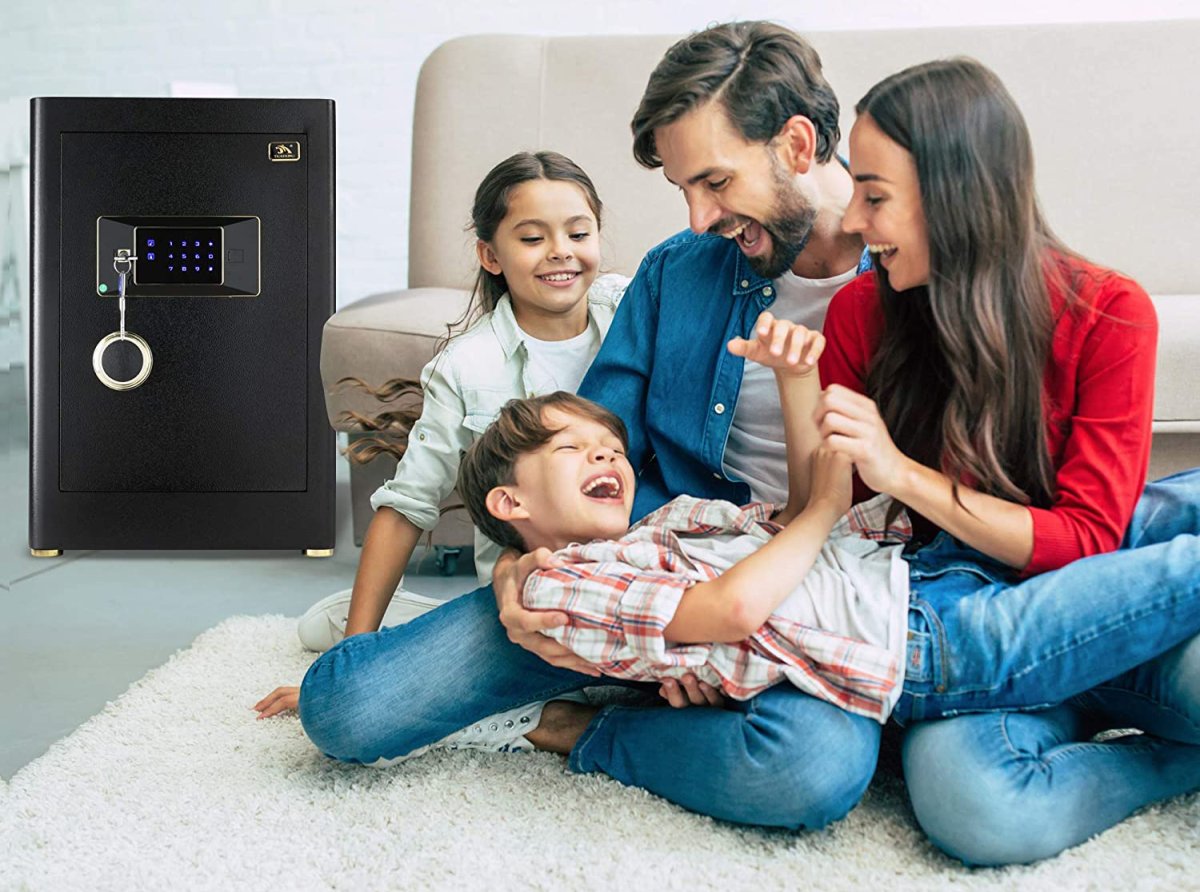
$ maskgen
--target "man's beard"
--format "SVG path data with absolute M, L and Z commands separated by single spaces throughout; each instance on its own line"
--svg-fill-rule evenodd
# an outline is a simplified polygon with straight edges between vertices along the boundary
M 766 254 L 746 257 L 750 266 L 759 275 L 768 279 L 774 279 L 789 271 L 806 245 L 812 230 L 816 214 L 814 209 L 806 204 L 797 196 L 790 196 L 788 200 L 790 207 L 777 209 L 775 216 L 770 222 L 760 222 L 761 228 L 771 237 L 771 251 Z
M 774 279 L 789 271 L 806 245 L 811 233 L 816 216 L 816 211 L 798 190 L 773 153 L 770 157 L 772 178 L 776 196 L 776 203 L 770 220 L 756 220 L 772 241 L 770 253 L 746 258 L 752 269 L 763 278 Z M 730 228 L 737 222 L 720 221 L 712 230 L 718 231 Z
M 811 234 L 816 216 L 816 209 L 809 204 L 784 170 L 775 155 L 771 153 L 770 157 L 772 177 L 777 197 L 776 205 L 771 221 L 760 221 L 761 228 L 771 237 L 771 251 L 767 254 L 755 257 L 746 257 L 750 265 L 759 276 L 774 280 L 790 269 L 806 245 Z

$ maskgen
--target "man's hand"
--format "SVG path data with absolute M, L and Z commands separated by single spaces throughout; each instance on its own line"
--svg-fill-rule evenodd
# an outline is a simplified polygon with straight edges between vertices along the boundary
M 722 692 L 708 684 L 697 680 L 694 674 L 688 673 L 680 679 L 664 679 L 660 685 L 659 695 L 668 701 L 673 708 L 682 708 L 693 705 L 718 707 L 723 706 L 725 699 Z
M 755 323 L 754 339 L 749 340 L 738 337 L 731 339 L 726 346 L 729 352 L 773 369 L 779 375 L 791 377 L 805 377 L 816 372 L 817 362 L 825 347 L 825 337 L 819 332 L 815 332 L 790 321 L 776 318 L 768 311 L 764 311 Z
M 511 641 L 556 667 L 570 670 L 596 677 L 602 675 L 597 668 L 560 643 L 542 634 L 542 630 L 560 627 L 568 622 L 568 616 L 560 611 L 533 611 L 525 609 L 521 602 L 521 593 L 528 577 L 535 569 L 549 569 L 560 564 L 550 550 L 544 547 L 519 557 L 512 551 L 506 551 L 497 562 L 493 576 L 493 585 L 501 623 L 505 628 Z
M 261 720 L 278 714 L 282 712 L 297 709 L 300 689 L 298 686 L 282 686 L 277 688 L 253 706 L 252 708 L 260 714 L 256 718 Z

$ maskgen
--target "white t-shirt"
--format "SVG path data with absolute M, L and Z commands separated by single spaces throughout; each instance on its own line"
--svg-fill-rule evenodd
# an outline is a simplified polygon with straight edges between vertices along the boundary
M 747 360 L 735 411 L 723 456 L 723 470 L 729 478 L 746 482 L 751 487 L 751 500 L 781 504 L 786 504 L 788 492 L 785 439 L 777 385 L 773 370 Z M 777 317 L 801 324 L 813 330 L 821 330 L 832 295 L 858 275 L 856 268 L 834 277 L 823 279 L 805 279 L 788 272 L 772 282 L 777 298 L 769 309 Z
M 565 340 L 551 341 L 540 340 L 524 332 L 523 337 L 529 358 L 526 373 L 536 393 L 549 393 L 559 390 L 575 393 L 598 351 L 601 344 L 600 333 L 595 326 L 589 325 L 581 334 Z
M 890 652 L 895 659 L 899 673 L 896 684 L 885 703 L 884 715 L 891 711 L 902 692 L 906 661 L 909 597 L 908 563 L 902 558 L 902 548 L 855 536 L 833 535 L 822 547 L 814 563 L 801 582 L 772 613 L 795 623 L 877 646 Z M 689 558 L 716 568 L 721 574 L 763 546 L 760 537 L 723 532 L 715 535 L 680 537 L 680 545 Z

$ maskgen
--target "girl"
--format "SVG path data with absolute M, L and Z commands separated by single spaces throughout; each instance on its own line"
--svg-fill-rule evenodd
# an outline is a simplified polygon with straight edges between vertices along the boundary
M 944 637 L 968 626 L 984 604 L 1002 598 L 1067 652 L 1094 634 L 1068 611 L 1047 606 L 1085 602 L 1092 590 L 1127 592 L 1129 626 L 1142 606 L 1178 599 L 1200 584 L 1200 472 L 1186 472 L 1143 489 L 1150 449 L 1157 324 L 1150 299 L 1134 281 L 1075 256 L 1050 233 L 1036 203 L 1030 140 L 1023 118 L 996 75 L 975 61 L 962 59 L 918 65 L 880 82 L 860 101 L 849 143 L 854 194 L 843 228 L 864 238 L 875 257 L 875 271 L 846 286 L 832 301 L 824 329 L 829 344 L 820 364 L 826 389 L 816 412 L 824 443 L 855 462 L 861 499 L 868 489 L 889 494 L 919 516 L 928 543 L 908 556 L 913 599 L 930 621 L 909 633 Z M 1200 787 L 1200 639 L 1192 638 L 1166 654 L 1069 702 L 1031 713 L 983 713 L 914 725 L 903 742 L 905 775 L 918 820 L 937 845 L 969 864 L 1031 862 L 1083 841 L 1147 803 Z M 974 659 L 1036 663 L 1028 641 L 997 626 L 991 646 Z M 957 668 L 950 665 L 911 667 L 936 692 L 955 685 Z M 1091 742 L 1097 730 L 1134 726 L 1146 734 L 1105 743 Z
M 516 153 L 492 169 L 476 190 L 472 219 L 480 268 L 465 320 L 480 316 L 468 330 L 452 339 L 422 372 L 423 406 L 395 475 L 371 497 L 376 512 L 367 531 L 353 589 L 318 601 L 300 620 L 300 638 L 308 648 L 322 652 L 349 635 L 378 630 L 420 536 L 437 524 L 440 503 L 454 487 L 461 453 L 485 430 L 508 399 L 564 390 L 575 392 L 598 349 L 629 280 L 616 274 L 597 277 L 600 260 L 599 233 L 602 205 L 591 179 L 573 161 L 555 152 Z M 255 705 L 261 719 L 296 706 L 298 688 L 283 686 Z M 476 568 L 481 584 L 488 584 L 500 547 L 475 533 Z M 404 592 L 387 618 L 394 624 L 436 606 L 438 602 Z

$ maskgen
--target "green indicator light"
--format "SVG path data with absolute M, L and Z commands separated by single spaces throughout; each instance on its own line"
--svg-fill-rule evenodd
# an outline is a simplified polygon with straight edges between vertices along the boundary
M 107 284 L 101 283 L 98 289 L 100 293 L 106 293 L 108 289 Z

